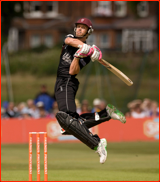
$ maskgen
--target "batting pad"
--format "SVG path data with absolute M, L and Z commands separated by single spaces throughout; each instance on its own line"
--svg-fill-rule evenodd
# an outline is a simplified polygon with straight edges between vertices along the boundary
M 56 115 L 56 117 L 61 127 L 68 132 L 77 138 L 82 142 L 92 149 L 93 149 L 97 146 L 100 141 L 98 135 L 94 135 L 88 130 L 84 124 L 79 121 L 66 113 L 61 111 L 59 111 Z

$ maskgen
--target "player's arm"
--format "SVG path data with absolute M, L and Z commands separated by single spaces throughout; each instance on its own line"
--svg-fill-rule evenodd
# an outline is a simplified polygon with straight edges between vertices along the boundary
M 73 38 L 69 37 L 68 36 L 65 40 L 65 44 L 69 45 L 76 48 L 80 48 L 79 44 L 80 45 L 82 46 L 84 43 L 78 39 Z
M 69 45 L 76 48 L 80 48 L 78 50 L 78 52 L 76 52 L 76 55 L 73 56 L 80 58 L 79 57 L 83 58 L 81 57 L 86 57 L 91 55 L 92 53 L 92 51 L 91 46 L 84 43 L 78 39 L 73 38 L 69 37 L 67 37 L 64 42 L 65 42 L 65 44 Z
M 75 75 L 79 73 L 80 69 L 79 60 L 81 58 L 86 57 L 90 54 L 91 59 L 94 63 L 95 60 L 100 60 L 102 57 L 102 53 L 98 47 L 94 45 L 91 47 L 91 54 L 89 53 L 86 54 L 82 53 L 82 51 L 83 47 L 82 49 L 78 49 L 76 53 L 74 54 L 74 58 L 70 66 L 69 74 L 71 75 Z
M 80 69 L 79 60 L 81 58 L 77 58 L 75 56 L 70 66 L 69 73 L 71 75 L 75 75 L 79 73 Z

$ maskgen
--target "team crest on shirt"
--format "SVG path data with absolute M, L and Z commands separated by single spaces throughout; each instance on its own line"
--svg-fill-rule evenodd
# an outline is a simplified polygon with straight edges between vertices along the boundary
M 65 63 L 70 64 L 71 64 L 72 61 L 71 56 L 69 53 L 65 53 L 62 57 L 62 59 L 65 61 L 61 62 L 65 65 L 67 64 Z

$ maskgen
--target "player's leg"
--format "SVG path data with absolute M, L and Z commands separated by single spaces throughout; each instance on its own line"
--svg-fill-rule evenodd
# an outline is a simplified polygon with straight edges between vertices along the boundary
M 70 78 L 66 78 L 64 79 L 58 79 L 56 83 L 55 90 L 55 98 L 57 102 L 59 110 L 60 111 L 66 112 L 67 113 L 76 118 L 80 117 L 79 116 L 77 112 L 76 114 L 76 110 L 75 97 L 78 87 L 78 81 L 77 84 L 70 83 Z
M 65 130 L 66 130 L 66 133 L 71 134 L 77 138 L 85 144 L 92 149 L 96 150 L 100 156 L 100 163 L 104 163 L 106 159 L 107 155 L 106 146 L 107 145 L 104 138 L 103 140 L 98 137 L 98 135 L 93 135 L 84 124 L 81 119 L 80 119 L 78 114 L 76 114 L 75 98 L 76 92 L 78 87 L 71 85 L 72 83 L 69 84 L 68 82 L 64 84 L 61 82 L 60 84 L 56 84 L 58 85 L 56 89 L 55 95 L 59 108 L 60 111 L 57 113 L 56 117 L 61 127 Z
M 89 128 L 93 127 L 99 124 L 110 120 L 110 119 L 122 121 L 120 122 L 125 123 L 126 121 L 126 119 L 123 113 L 114 107 L 113 105 L 109 104 L 108 104 L 106 108 L 103 110 L 99 112 L 91 113 L 87 113 L 80 115 L 80 119 L 81 117 L 84 121 L 84 124 Z
M 100 141 L 100 139 L 97 134 L 95 137 L 84 125 L 82 122 L 66 113 L 61 111 L 59 111 L 56 115 L 56 117 L 61 127 L 71 134 L 73 135 L 84 143 L 89 147 L 92 149 L 97 146 Z
M 63 87 L 67 85 L 68 86 L 64 89 L 58 90 L 57 91 L 55 94 L 57 103 L 58 103 L 59 108 L 60 112 L 57 113 L 56 117 L 61 127 L 65 130 L 65 134 L 71 134 L 78 138 L 79 139 L 88 146 L 93 149 L 96 145 L 97 146 L 100 141 L 99 137 L 98 136 L 94 136 L 83 123 L 83 122 L 78 119 L 79 117 L 79 116 L 76 112 L 75 98 L 75 94 L 76 88 L 75 89 L 73 84 L 71 88 L 68 83 L 66 84 L 61 84 L 63 83 L 59 84 L 62 85 L 59 87 L 65 88 Z M 71 129 L 69 126 L 69 119 L 73 119 L 73 123 L 71 123 Z M 82 133 L 84 137 L 79 136 L 81 132 Z M 74 131 L 76 131 L 77 130 L 76 134 Z M 88 136 L 88 140 L 87 138 Z
M 107 148 L 107 143 L 106 139 L 100 139 L 98 135 L 93 135 L 84 124 L 79 120 L 75 118 L 74 118 L 68 114 L 64 112 L 60 111 L 56 114 L 56 117 L 61 127 L 65 129 L 66 131 L 67 132 L 71 134 L 77 138 L 85 144 L 90 148 L 96 151 L 100 156 L 100 163 L 104 163 L 107 157 L 107 153 L 106 146 Z
M 123 113 L 115 108 L 113 105 L 109 104 L 108 104 L 106 108 L 103 110 L 99 112 L 91 113 L 86 113 L 79 116 L 79 117 L 82 121 L 84 124 L 88 129 L 93 127 L 102 123 L 110 120 L 111 119 L 115 120 L 119 120 L 123 123 L 127 122 L 126 121 L 126 119 Z M 70 134 L 68 133 L 64 130 L 61 131 L 62 134 L 67 134 L 65 135 Z
M 106 109 L 103 110 L 99 112 L 91 113 L 85 113 L 81 115 L 80 114 L 80 118 L 84 120 L 84 123 L 87 127 L 88 128 L 94 127 L 95 126 L 106 121 L 109 121 L 111 118 L 107 112 L 106 113 Z
M 94 136 L 83 123 L 82 121 L 78 120 L 79 116 L 76 112 L 75 96 L 78 88 L 78 82 L 77 84 L 71 81 L 69 77 L 67 80 L 63 80 L 63 81 L 57 84 L 56 92 L 55 93 L 56 101 L 57 101 L 60 112 L 57 113 L 56 117 L 61 127 L 68 133 L 73 135 L 79 139 L 88 146 L 93 149 L 96 145 L 97 146 L 100 141 L 99 137 L 97 136 L 98 135 Z M 80 136 L 79 137 L 80 133 L 83 133 L 84 137 L 84 138 Z M 70 121 L 68 120 L 72 120 L 71 124 L 71 128 L 70 125 Z M 76 131 L 77 130 L 76 134 L 74 131 L 75 130 Z M 88 136 L 88 140 L 87 138 Z

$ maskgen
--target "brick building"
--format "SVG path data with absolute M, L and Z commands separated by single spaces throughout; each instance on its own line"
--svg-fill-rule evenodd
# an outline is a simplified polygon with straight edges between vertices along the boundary
M 122 50 L 123 52 L 134 51 L 138 52 L 143 51 L 152 51 L 157 50 L 158 40 L 158 8 L 159 4 L 155 1 L 140 1 L 136 5 L 136 13 L 133 13 L 129 4 L 129 2 L 123 1 L 24 1 L 24 14 L 23 18 L 13 18 L 12 25 L 9 31 L 8 44 L 10 51 L 15 51 L 21 49 L 25 49 L 32 48 L 39 46 L 43 44 L 49 47 L 52 47 L 57 44 L 61 43 L 65 35 L 69 33 L 73 33 L 74 26 L 74 22 L 83 17 L 89 18 L 93 24 L 94 32 L 88 39 L 88 44 L 95 44 L 102 49 L 113 50 Z

